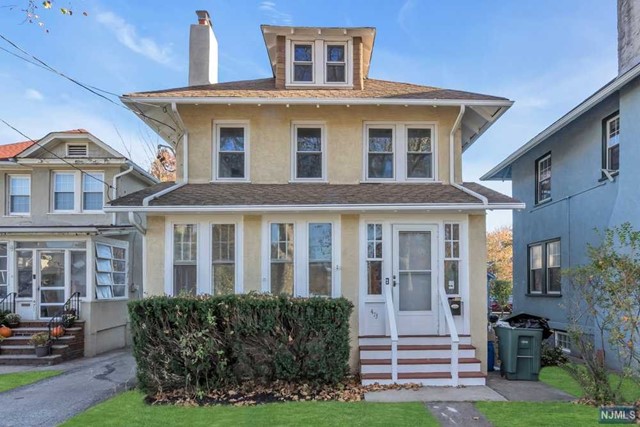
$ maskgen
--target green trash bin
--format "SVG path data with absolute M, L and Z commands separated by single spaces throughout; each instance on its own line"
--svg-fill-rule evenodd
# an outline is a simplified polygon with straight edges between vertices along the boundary
M 496 326 L 495 331 L 499 341 L 500 369 L 501 376 L 505 377 L 509 380 L 516 380 L 537 381 L 541 366 L 541 345 L 543 333 L 543 329 L 521 328 L 516 328 L 500 326 Z

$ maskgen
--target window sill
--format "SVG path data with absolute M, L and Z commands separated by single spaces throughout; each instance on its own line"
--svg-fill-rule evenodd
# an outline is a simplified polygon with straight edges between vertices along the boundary
M 83 211 L 79 212 L 73 211 L 69 211 L 67 212 L 48 212 L 47 215 L 103 215 L 106 213 L 103 211 Z
M 29 214 L 9 214 L 7 215 L 3 215 L 4 218 L 29 218 L 32 216 Z
M 547 199 L 543 200 L 545 201 L 536 202 L 533 207 L 535 207 L 534 208 L 543 206 L 553 201 L 552 197 Z
M 252 182 L 248 179 L 239 179 L 227 178 L 229 179 L 222 178 L 218 178 L 209 182 L 212 183 L 250 183 Z
M 617 171 L 611 173 L 611 178 L 612 176 L 613 180 L 612 182 L 615 182 L 619 174 L 619 171 Z M 609 178 L 606 176 L 602 176 L 598 181 L 598 182 L 602 182 L 609 181 Z
M 325 179 L 293 179 L 288 181 L 288 183 L 292 184 L 303 183 L 307 183 L 311 184 L 318 183 L 327 184 L 329 181 Z
M 526 293 L 525 296 L 530 297 L 539 298 L 537 297 L 556 298 L 560 298 L 564 295 L 557 293 Z

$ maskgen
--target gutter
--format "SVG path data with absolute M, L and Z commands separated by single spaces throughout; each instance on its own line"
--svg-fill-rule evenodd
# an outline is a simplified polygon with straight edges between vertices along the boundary
M 148 207 L 150 202 L 169 193 L 182 187 L 188 183 L 184 182 L 181 182 L 174 185 L 153 194 L 144 198 L 142 204 L 143 207 Z M 117 207 L 109 207 L 111 212 L 113 209 L 117 209 Z
M 480 200 L 485 207 L 489 207 L 489 202 L 486 197 L 463 186 L 455 182 L 455 133 L 460 126 L 467 107 L 464 104 L 460 106 L 460 111 L 452 127 L 449 140 L 449 157 L 450 163 L 449 172 L 450 172 L 449 181 L 450 185 Z

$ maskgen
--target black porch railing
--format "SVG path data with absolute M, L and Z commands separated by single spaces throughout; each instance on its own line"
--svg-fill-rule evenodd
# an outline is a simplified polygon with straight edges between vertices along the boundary
M 60 310 L 48 321 L 48 331 L 49 341 L 53 341 L 61 336 L 60 332 L 61 328 L 66 328 L 80 317 L 80 292 L 74 292 L 71 296 L 64 304 L 61 310 Z
M 16 300 L 17 292 L 10 292 L 5 297 L 0 300 L 0 312 L 5 314 L 12 313 L 16 313 Z

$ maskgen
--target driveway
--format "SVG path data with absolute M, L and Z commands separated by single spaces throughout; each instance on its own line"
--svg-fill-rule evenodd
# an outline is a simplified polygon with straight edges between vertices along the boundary
M 81 359 L 50 367 L 47 369 L 61 369 L 65 372 L 58 376 L 46 379 L 37 383 L 0 393 L 0 426 L 56 426 L 77 414 L 135 385 L 135 362 L 130 352 L 125 350 L 108 353 L 94 358 Z M 0 373 L 6 373 L 10 369 L 3 369 Z M 13 372 L 26 369 L 15 369 Z

